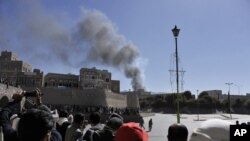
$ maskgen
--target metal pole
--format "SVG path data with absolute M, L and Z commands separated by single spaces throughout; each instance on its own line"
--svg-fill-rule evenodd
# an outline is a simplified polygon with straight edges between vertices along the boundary
M 230 94 L 230 86 L 234 83 L 224 83 L 229 86 L 227 87 L 229 88 L 228 91 L 228 106 L 230 117 L 231 120 L 232 118 L 231 111 L 231 107 Z
M 198 96 L 199 90 L 197 90 L 197 121 L 199 121 L 199 101 Z
M 179 73 L 178 62 L 178 52 L 177 41 L 177 37 L 175 37 L 176 50 L 175 54 L 176 52 L 176 80 L 177 92 L 176 96 L 177 100 L 176 98 L 177 102 L 177 123 L 180 123 L 180 118 L 179 103 L 179 75 L 178 71 Z

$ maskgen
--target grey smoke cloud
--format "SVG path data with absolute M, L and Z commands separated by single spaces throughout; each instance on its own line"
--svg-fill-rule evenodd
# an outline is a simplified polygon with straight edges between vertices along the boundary
M 136 47 L 132 43 L 128 43 L 125 38 L 121 35 L 117 33 L 117 31 L 112 23 L 104 14 L 99 11 L 95 10 L 84 10 L 84 14 L 85 16 L 82 21 L 78 24 L 78 31 L 77 35 L 81 37 L 81 39 L 87 41 L 91 47 L 90 51 L 88 55 L 88 59 L 92 61 L 98 62 L 118 68 L 123 70 L 126 76 L 132 80 L 131 84 L 132 84 L 134 90 L 141 89 L 143 88 L 142 83 L 141 73 L 139 68 L 134 63 L 139 56 L 139 53 Z
M 2 35 L 0 37 L 0 49 L 11 49 L 20 52 L 28 52 L 35 56 L 33 61 L 40 57 L 46 62 L 53 62 L 57 63 L 59 62 L 64 65 L 70 67 L 83 67 L 82 62 L 88 61 L 110 66 L 123 71 L 125 76 L 131 80 L 132 87 L 135 90 L 143 88 L 141 73 L 139 67 L 134 63 L 139 56 L 139 52 L 136 47 L 136 46 L 126 40 L 126 38 L 118 33 L 116 28 L 112 22 L 102 13 L 100 11 L 84 9 L 82 19 L 76 23 L 73 27 L 68 28 L 57 20 L 52 14 L 48 13 L 44 9 L 39 1 L 16 1 L 12 0 L 4 1 L 0 0 L 1 5 L 0 8 L 0 30 Z M 11 8 L 15 6 L 15 9 Z M 13 37 L 15 43 L 13 43 Z

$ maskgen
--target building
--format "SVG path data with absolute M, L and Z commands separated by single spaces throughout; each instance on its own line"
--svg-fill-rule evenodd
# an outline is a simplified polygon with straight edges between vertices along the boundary
M 80 75 L 69 74 L 49 73 L 44 76 L 42 71 L 35 69 L 32 72 L 32 66 L 24 61 L 18 60 L 17 55 L 11 52 L 7 51 L 2 51 L 0 58 L 0 75 L 1 81 L 8 84 L 0 84 L 0 93 L 2 93 L 1 97 L 6 96 L 10 99 L 14 89 L 19 89 L 30 91 L 37 87 L 44 93 L 43 100 L 44 103 L 54 105 L 64 105 L 93 106 L 113 107 L 124 108 L 138 108 L 139 106 L 138 97 L 135 95 L 125 95 L 117 94 L 120 93 L 120 80 L 112 80 L 112 74 L 106 70 L 101 70 L 94 68 L 80 68 Z
M 51 73 L 47 73 L 49 74 L 45 75 L 44 80 L 44 87 L 56 87 L 61 88 L 65 87 L 70 88 L 78 88 L 79 78 L 79 76 L 77 75 L 69 74 L 65 74 Z
M 38 69 L 34 69 L 33 72 L 21 72 L 17 74 L 17 85 L 26 90 L 27 89 L 40 88 L 43 86 L 43 72 Z
M 106 70 L 101 70 L 95 68 L 95 67 L 93 68 L 81 68 L 80 71 L 80 89 L 109 89 L 113 91 L 114 92 L 119 93 L 120 91 L 120 82 L 117 80 L 112 80 L 111 77 L 111 73 Z
M 19 86 L 26 89 L 37 87 L 47 87 L 68 88 L 91 89 L 107 89 L 112 91 L 116 93 L 120 93 L 120 81 L 116 80 L 112 80 L 111 73 L 106 70 L 101 70 L 94 68 L 80 68 L 80 75 L 67 74 L 49 73 L 44 76 L 42 72 L 38 69 L 34 69 L 32 72 L 32 66 L 24 61 L 18 60 L 17 55 L 11 52 L 7 51 L 2 51 L 0 58 L 0 76 L 1 80 L 11 85 L 15 86 Z
M 120 93 L 120 81 L 118 80 L 111 80 L 111 90 L 116 93 Z
M 29 64 L 23 61 L 19 60 L 18 59 L 17 55 L 11 52 L 7 51 L 3 51 L 1 52 L 0 61 L 0 75 L 1 81 L 5 81 L 4 82 L 14 86 L 19 86 L 24 87 L 28 86 L 33 87 L 40 87 L 42 86 L 43 76 L 43 72 L 42 72 L 38 69 L 34 69 L 32 73 L 32 66 Z

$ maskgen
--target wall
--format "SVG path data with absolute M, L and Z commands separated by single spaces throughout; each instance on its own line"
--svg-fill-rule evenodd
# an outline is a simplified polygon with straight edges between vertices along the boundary
M 85 90 L 73 89 L 64 88 L 60 89 L 56 88 L 42 88 L 42 92 L 44 93 L 43 100 L 44 104 L 66 104 L 73 105 L 92 106 L 101 106 L 110 107 L 108 106 L 122 108 L 127 107 L 127 96 L 113 93 L 109 90 L 101 89 L 89 89 Z M 134 102 L 129 102 L 132 103 Z
M 65 88 L 41 88 L 41 90 L 44 94 L 42 100 L 44 104 L 59 104 L 59 105 L 63 104 L 72 105 L 90 106 L 94 106 L 115 107 L 122 108 L 129 107 L 135 107 L 133 108 L 139 107 L 138 97 L 135 95 L 123 95 L 115 93 L 114 94 L 111 90 L 103 89 L 94 89 L 84 90 Z M 5 84 L 0 84 L 0 107 L 2 107 L 8 103 L 12 95 L 13 94 L 21 90 L 22 89 L 10 86 L 7 90 Z

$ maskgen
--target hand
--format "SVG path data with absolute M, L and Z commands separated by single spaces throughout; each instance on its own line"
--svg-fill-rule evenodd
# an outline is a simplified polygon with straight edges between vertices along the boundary
M 35 89 L 36 93 L 36 103 L 37 105 L 41 105 L 42 103 L 42 93 L 40 89 L 37 88 Z
M 13 98 L 14 102 L 20 102 L 22 100 L 23 96 L 22 92 L 18 92 L 20 93 L 16 93 L 12 95 L 12 100 Z

